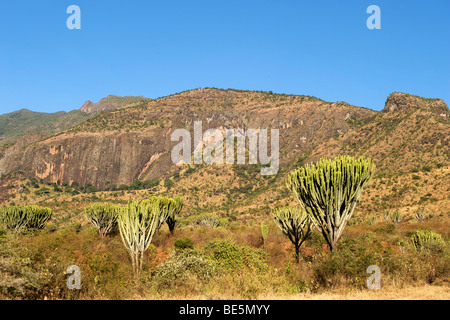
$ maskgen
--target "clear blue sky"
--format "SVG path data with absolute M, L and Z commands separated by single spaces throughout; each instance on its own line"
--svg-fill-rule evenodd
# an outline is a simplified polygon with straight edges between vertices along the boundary
M 155 98 L 198 87 L 211 87 L 262 90 L 284 93 L 312 95 L 328 101 L 345 101 L 352 104 L 380 110 L 389 94 L 397 91 L 450 101 L 450 0 L 419 1 L 409 0 L 315 0 L 275 1 L 251 0 L 161 1 L 139 0 L 118 1 L 108 0 L 0 0 L 0 114 L 24 108 L 46 112 L 78 109 L 88 99 L 96 102 L 109 94 L 124 95 L 139 95 Z M 371 3 L 381 7 L 381 30 L 370 30 L 366 28 L 367 8 Z M 81 8 L 81 30 L 70 30 L 66 28 L 67 7 L 74 4 Z

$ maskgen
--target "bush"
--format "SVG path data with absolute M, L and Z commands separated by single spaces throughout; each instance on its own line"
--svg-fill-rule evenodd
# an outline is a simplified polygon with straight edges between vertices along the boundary
M 195 226 L 203 226 L 211 228 L 216 228 L 220 223 L 220 218 L 217 216 L 212 214 L 204 213 L 205 214 L 191 216 L 187 218 L 188 225 L 189 224 Z
M 411 239 L 413 244 L 416 249 L 420 249 L 425 247 L 436 245 L 434 244 L 444 243 L 444 242 L 441 235 L 432 231 L 428 230 L 417 230 L 416 233 L 411 236 Z
M 181 238 L 177 239 L 174 243 L 175 248 L 179 250 L 188 249 L 192 249 L 194 248 L 194 244 L 193 244 L 192 240 L 186 237 L 185 238 Z
M 265 251 L 258 249 L 254 249 L 247 246 L 242 246 L 235 244 L 231 239 L 214 239 L 208 243 L 205 250 L 212 253 L 213 258 L 220 266 L 229 271 L 235 271 L 245 266 L 260 271 L 267 270 L 267 254 Z
M 185 250 L 175 250 L 170 253 L 168 259 L 158 267 L 154 275 L 154 279 L 157 286 L 163 286 L 168 287 L 184 285 L 190 279 L 205 281 L 209 280 L 213 276 L 217 273 L 217 264 L 203 253 L 198 251 L 187 249 Z
M 365 286 L 365 281 L 368 277 L 366 271 L 367 267 L 371 265 L 381 265 L 381 258 L 369 248 L 367 246 L 367 241 L 358 241 L 351 239 L 344 239 L 339 246 L 339 250 L 330 254 L 318 261 L 318 264 L 314 268 L 314 280 L 322 287 L 333 287 L 341 285 L 352 286 L 361 288 Z

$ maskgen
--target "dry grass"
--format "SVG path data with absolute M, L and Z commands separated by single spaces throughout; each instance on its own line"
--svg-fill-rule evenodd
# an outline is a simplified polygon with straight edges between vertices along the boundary
M 284 299 L 315 300 L 446 300 L 450 299 L 450 288 L 447 286 L 434 286 L 425 284 L 421 286 L 412 286 L 400 288 L 392 287 L 388 287 L 377 290 L 358 290 L 348 291 L 344 289 L 316 294 L 300 294 L 281 298 Z M 267 299 L 281 299 L 278 297 L 267 297 Z
M 258 296 L 255 300 L 450 300 L 450 286 L 437 286 L 426 284 L 421 285 L 396 287 L 397 286 L 389 286 L 376 290 L 370 290 L 366 289 L 362 290 L 344 288 L 329 290 L 325 292 L 317 293 L 302 293 L 290 295 L 283 295 L 272 293 Z M 196 295 L 189 297 L 185 297 L 182 299 L 195 300 L 227 300 L 242 299 L 242 296 L 229 293 L 225 294 L 217 292 L 211 292 L 207 294 Z M 176 297 L 165 297 L 166 300 L 175 299 L 179 299 Z M 143 299 L 137 296 L 131 299 Z

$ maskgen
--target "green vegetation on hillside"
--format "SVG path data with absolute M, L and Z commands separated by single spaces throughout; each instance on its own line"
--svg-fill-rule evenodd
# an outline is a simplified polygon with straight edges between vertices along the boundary
M 70 112 L 63 112 L 50 113 L 34 112 L 26 109 L 22 109 L 11 113 L 0 115 L 0 136 L 4 136 L 5 138 L 4 142 L 14 142 L 19 137 L 37 133 L 47 135 L 63 131 L 81 123 L 92 117 L 78 110 L 74 110 Z

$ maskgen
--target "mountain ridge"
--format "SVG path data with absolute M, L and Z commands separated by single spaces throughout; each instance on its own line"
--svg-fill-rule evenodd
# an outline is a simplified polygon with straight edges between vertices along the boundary
M 280 130 L 280 162 L 282 169 L 293 163 L 314 161 L 323 156 L 333 156 L 343 153 L 375 157 L 381 171 L 400 170 L 404 171 L 429 164 L 448 163 L 449 154 L 445 151 L 449 143 L 449 125 L 447 114 L 443 108 L 447 104 L 439 99 L 428 99 L 406 94 L 392 93 L 387 99 L 387 104 L 395 103 L 402 107 L 387 111 L 376 111 L 342 102 L 326 102 L 316 97 L 279 94 L 269 92 L 202 88 L 187 91 L 148 101 L 141 101 L 96 114 L 85 121 L 13 152 L 6 150 L 0 154 L 0 173 L 5 174 L 20 170 L 41 179 L 53 182 L 62 181 L 84 185 L 92 184 L 102 189 L 107 182 L 119 185 L 132 183 L 136 179 L 150 180 L 167 176 L 177 168 L 170 160 L 170 152 L 175 143 L 169 140 L 172 131 L 181 128 L 192 130 L 194 121 L 203 121 L 203 131 L 213 128 L 276 128 Z M 418 108 L 413 104 L 420 102 Z M 403 162 L 394 161 L 401 158 Z

